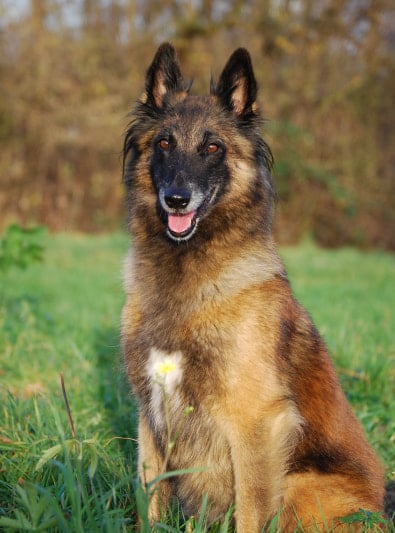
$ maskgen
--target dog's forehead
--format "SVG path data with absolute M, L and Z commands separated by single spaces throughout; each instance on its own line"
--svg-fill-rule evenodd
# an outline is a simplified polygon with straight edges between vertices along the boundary
M 188 96 L 185 100 L 173 108 L 173 112 L 165 119 L 164 124 L 165 129 L 175 136 L 179 144 L 184 146 L 186 149 L 194 147 L 202 142 L 208 131 L 214 133 L 221 131 L 221 126 L 219 118 L 220 112 L 215 100 L 211 97 L 206 97 Z M 213 106 L 217 111 L 213 114 Z

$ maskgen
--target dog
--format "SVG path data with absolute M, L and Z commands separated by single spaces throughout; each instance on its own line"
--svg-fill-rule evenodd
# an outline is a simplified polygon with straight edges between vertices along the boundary
M 209 524 L 222 519 L 233 504 L 236 529 L 242 533 L 256 533 L 276 518 L 279 531 L 290 532 L 300 525 L 307 531 L 341 526 L 341 518 L 360 510 L 383 511 L 383 471 L 344 395 L 324 343 L 306 310 L 296 301 L 274 243 L 271 229 L 274 194 L 271 172 L 273 158 L 269 147 L 261 135 L 261 117 L 257 102 L 257 84 L 248 50 L 236 49 L 227 62 L 217 83 L 211 82 L 210 96 L 194 96 L 183 78 L 175 50 L 170 43 L 161 44 L 146 75 L 145 90 L 136 107 L 124 144 L 124 178 L 127 192 L 128 222 L 134 245 L 125 266 L 126 301 L 122 314 L 121 335 L 126 372 L 139 403 L 138 451 L 139 479 L 150 493 L 149 520 L 158 520 L 173 497 L 177 498 L 186 516 L 198 515 L 203 496 L 207 496 Z M 162 478 L 153 486 L 155 479 L 165 472 L 187 469 L 187 473 Z

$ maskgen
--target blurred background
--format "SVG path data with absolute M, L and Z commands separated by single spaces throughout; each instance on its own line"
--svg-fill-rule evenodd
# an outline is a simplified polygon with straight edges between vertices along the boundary
M 123 136 L 135 101 L 143 89 L 145 72 L 159 43 L 170 39 L 178 50 L 185 77 L 194 78 L 193 91 L 207 93 L 211 71 L 217 78 L 229 54 L 239 45 L 250 49 L 260 89 L 260 101 L 266 121 L 264 134 L 275 155 L 274 174 L 278 196 L 275 230 L 280 243 L 292 243 L 308 236 L 324 246 L 354 245 L 365 248 L 395 250 L 395 120 L 395 9 L 393 0 L 69 0 L 0 0 L 0 231 L 13 222 L 24 225 L 43 224 L 53 231 L 110 231 L 124 226 L 125 214 L 121 176 Z

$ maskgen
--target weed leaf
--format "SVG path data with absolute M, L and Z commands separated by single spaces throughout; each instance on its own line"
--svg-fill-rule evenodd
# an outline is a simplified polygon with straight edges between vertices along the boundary
M 63 447 L 61 444 L 58 444 L 44 451 L 42 455 L 35 468 L 35 472 L 41 469 L 47 462 L 57 456 L 62 451 Z

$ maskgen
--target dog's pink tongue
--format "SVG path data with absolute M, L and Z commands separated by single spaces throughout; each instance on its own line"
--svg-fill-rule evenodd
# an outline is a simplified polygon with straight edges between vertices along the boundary
M 170 229 L 173 233 L 182 233 L 186 231 L 190 228 L 195 213 L 193 211 L 186 214 L 168 214 L 168 225 Z

